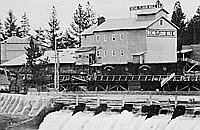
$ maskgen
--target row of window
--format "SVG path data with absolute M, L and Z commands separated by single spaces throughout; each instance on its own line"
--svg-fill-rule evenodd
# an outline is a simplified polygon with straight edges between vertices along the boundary
M 98 57 L 102 56 L 100 54 L 100 51 L 96 51 L 96 56 Z M 124 50 L 121 50 L 120 53 L 121 56 L 124 56 L 125 53 Z M 109 52 L 105 50 L 103 53 L 105 54 L 103 54 L 104 56 L 105 57 L 106 57 L 108 53 Z M 116 51 L 114 50 L 112 50 L 112 56 L 116 56 Z
M 116 39 L 116 34 L 112 34 L 112 41 L 115 41 Z M 100 40 L 100 35 L 96 35 L 96 42 L 99 42 Z M 120 40 L 124 40 L 124 34 L 122 34 L 124 33 L 120 34 Z M 105 41 L 109 40 L 108 39 L 107 35 L 104 35 L 104 39 L 103 37 L 104 41 Z
M 120 40 L 124 40 L 124 34 L 122 32 L 120 35 Z M 115 41 L 116 39 L 116 34 L 112 34 L 112 41 Z M 100 40 L 100 35 L 96 35 L 96 42 L 99 42 Z M 103 40 L 105 41 L 109 40 L 108 39 L 107 35 L 104 35 Z M 160 25 L 163 25 L 163 20 L 161 18 L 160 23 Z

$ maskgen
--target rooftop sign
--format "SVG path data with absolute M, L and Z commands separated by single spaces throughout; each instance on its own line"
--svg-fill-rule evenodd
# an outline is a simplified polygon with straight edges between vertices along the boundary
M 176 37 L 176 31 L 175 30 L 161 29 L 148 29 L 147 36 L 148 37 Z
M 141 6 L 132 6 L 130 7 L 130 11 L 139 10 L 148 9 L 152 9 L 157 8 L 155 6 L 157 5 L 143 5 Z
M 163 6 L 160 2 L 159 0 L 155 3 L 157 4 L 151 5 L 146 5 L 136 6 L 132 6 L 130 7 L 130 11 L 142 10 L 147 9 L 161 8 L 163 8 Z

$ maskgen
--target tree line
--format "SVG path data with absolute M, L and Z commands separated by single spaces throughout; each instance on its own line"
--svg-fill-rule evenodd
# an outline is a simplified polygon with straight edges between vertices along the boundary
M 57 14 L 56 7 L 52 6 L 50 14 L 50 17 L 48 21 L 48 29 L 45 29 L 41 27 L 35 30 L 36 34 L 34 37 L 36 40 L 41 41 L 47 43 L 54 50 L 55 40 L 57 44 L 57 48 L 67 48 L 80 47 L 81 45 L 81 34 L 84 30 L 88 28 L 97 22 L 97 19 L 94 11 L 92 6 L 91 6 L 90 2 L 87 2 L 84 8 L 81 4 L 78 4 L 78 6 L 73 15 L 73 18 L 69 28 L 65 31 L 61 31 L 61 29 L 59 25 L 59 19 L 57 18 Z M 27 13 L 23 14 L 20 20 L 20 25 L 16 25 L 17 19 L 14 14 L 14 13 L 11 9 L 8 11 L 8 15 L 4 23 L 2 22 L 4 21 L 0 20 L 0 41 L 1 41 L 5 40 L 13 35 L 13 34 L 17 36 L 23 38 L 21 37 L 31 36 L 30 33 L 30 28 L 29 19 Z
M 14 35 L 21 38 L 29 36 L 30 38 L 29 46 L 25 48 L 26 59 L 26 63 L 22 66 L 20 70 L 13 73 L 19 74 L 23 73 L 24 74 L 30 74 L 32 75 L 31 79 L 24 79 L 25 88 L 31 87 L 35 87 L 39 90 L 48 84 L 50 84 L 49 80 L 46 75 L 52 74 L 51 69 L 47 66 L 49 61 L 48 57 L 41 59 L 41 56 L 44 55 L 45 50 L 39 47 L 36 43 L 36 41 L 40 41 L 47 44 L 53 51 L 55 48 L 55 44 L 57 49 L 80 47 L 81 45 L 81 33 L 92 25 L 97 23 L 97 19 L 93 9 L 90 3 L 91 2 L 87 2 L 85 8 L 80 4 L 79 4 L 73 15 L 73 20 L 71 23 L 69 28 L 64 32 L 62 32 L 59 23 L 59 19 L 57 18 L 57 14 L 56 7 L 52 6 L 50 14 L 50 17 L 48 21 L 48 29 L 40 28 L 35 30 L 36 34 L 33 36 L 29 33 L 30 29 L 29 19 L 26 13 L 23 14 L 20 21 L 20 25 L 15 24 L 17 20 L 12 10 L 8 10 L 8 16 L 3 24 L 0 20 L 0 41 L 5 40 Z
M 47 79 L 45 79 L 45 75 L 50 72 L 49 71 L 46 66 L 48 62 L 48 57 L 42 60 L 38 58 L 44 54 L 44 51 L 39 49 L 40 48 L 34 44 L 34 39 L 49 44 L 52 49 L 55 49 L 55 40 L 57 44 L 57 48 L 72 48 L 81 46 L 81 33 L 86 29 L 97 23 L 97 18 L 91 5 L 89 2 L 87 2 L 85 8 L 80 4 L 79 4 L 73 15 L 73 20 L 71 23 L 69 28 L 64 32 L 61 31 L 59 24 L 59 19 L 57 18 L 57 14 L 56 7 L 52 5 L 51 14 L 48 23 L 49 28 L 47 29 L 40 28 L 36 30 L 35 29 L 36 35 L 32 37 L 29 33 L 30 30 L 29 19 L 26 13 L 23 14 L 21 18 L 20 25 L 15 24 L 17 20 L 12 10 L 8 10 L 8 16 L 3 24 L 0 20 L 0 41 L 5 40 L 13 35 L 14 31 L 16 36 L 21 37 L 31 36 L 31 41 L 30 39 L 29 47 L 26 47 L 27 62 L 22 68 L 21 73 L 31 73 L 33 76 L 31 82 L 34 86 L 41 86 L 37 84 L 47 84 Z M 174 6 L 173 15 L 172 13 L 171 21 L 178 27 L 179 27 L 177 35 L 177 42 L 178 48 L 176 49 L 181 51 L 182 45 L 188 45 L 196 43 L 200 43 L 200 7 L 198 7 L 196 13 L 190 20 L 186 21 L 186 16 L 182 9 L 181 4 L 178 0 Z
M 200 6 L 198 7 L 197 8 L 196 12 L 190 20 L 186 20 L 186 16 L 182 9 L 180 1 L 177 1 L 174 6 L 174 8 L 171 20 L 175 25 L 179 27 L 177 35 L 177 50 L 181 50 L 183 45 L 199 44 L 200 42 L 200 10 Z
M 35 30 L 36 34 L 35 39 L 48 43 L 52 48 L 53 50 L 55 43 L 54 44 L 55 40 L 58 48 L 67 48 L 80 47 L 81 45 L 81 34 L 84 30 L 88 28 L 97 22 L 97 18 L 95 14 L 94 10 L 91 5 L 90 2 L 87 2 L 85 8 L 80 4 L 78 4 L 78 6 L 73 15 L 73 19 L 71 23 L 69 28 L 65 31 L 63 33 L 60 29 L 59 23 L 59 19 L 57 18 L 57 14 L 56 7 L 54 6 L 52 7 L 50 17 L 48 22 L 49 28 L 47 29 L 41 28 L 41 27 Z M 190 20 L 186 20 L 186 16 L 183 11 L 181 5 L 180 1 L 177 1 L 174 6 L 173 14 L 172 15 L 171 20 L 175 25 L 179 27 L 178 32 L 178 50 L 181 50 L 182 45 L 187 45 L 191 44 L 200 43 L 200 6 L 197 8 L 196 13 Z M 15 35 L 19 37 L 25 37 L 31 35 L 29 34 L 30 28 L 29 19 L 26 12 L 23 14 L 20 20 L 20 25 L 15 24 L 17 20 L 16 18 L 13 11 L 11 9 L 8 11 L 8 15 L 4 23 L 4 25 L 1 19 L 0 22 L 0 41 L 6 40 L 7 38 L 12 36 L 13 34 L 11 33 L 15 32 Z

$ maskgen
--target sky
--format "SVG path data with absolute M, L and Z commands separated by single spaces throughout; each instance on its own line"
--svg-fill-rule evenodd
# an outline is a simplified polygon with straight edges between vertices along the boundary
M 50 14 L 52 6 L 55 6 L 57 11 L 57 16 L 60 21 L 60 26 L 63 31 L 69 27 L 72 20 L 73 14 L 79 3 L 83 5 L 85 7 L 87 1 L 91 1 L 90 2 L 93 7 L 93 8 L 98 16 L 103 16 L 108 19 L 117 18 L 126 18 L 130 17 L 129 8 L 130 6 L 139 5 L 155 4 L 156 0 L 0 0 L 0 18 L 3 23 L 8 15 L 9 8 L 10 9 L 11 9 L 16 17 L 18 22 L 18 26 L 22 15 L 26 12 L 28 16 L 30 24 L 32 30 L 37 29 L 40 27 L 44 28 L 48 28 L 48 21 L 50 17 Z M 200 7 L 200 0 L 179 0 L 181 3 L 182 9 L 183 11 L 186 15 L 187 19 L 189 19 L 194 15 L 196 10 L 199 5 Z M 173 8 L 174 5 L 177 0 L 160 0 L 160 1 L 164 6 L 165 10 L 166 8 L 170 14 L 172 14 Z

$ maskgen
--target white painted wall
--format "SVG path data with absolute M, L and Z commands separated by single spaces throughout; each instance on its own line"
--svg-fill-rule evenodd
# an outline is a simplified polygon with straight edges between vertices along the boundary
M 177 52 L 176 54 L 177 48 L 177 29 L 164 19 L 162 18 L 161 20 L 163 20 L 163 25 L 160 25 L 160 20 L 158 21 L 156 22 L 146 30 L 146 38 L 147 52 L 145 55 L 145 63 L 173 63 L 177 62 Z M 148 33 L 149 30 L 164 31 L 168 31 L 168 36 L 165 36 L 165 32 L 161 32 L 160 34 L 154 32 L 154 33 L 155 34 L 150 36 Z M 174 35 L 172 36 L 169 35 L 170 31 L 173 31 Z

